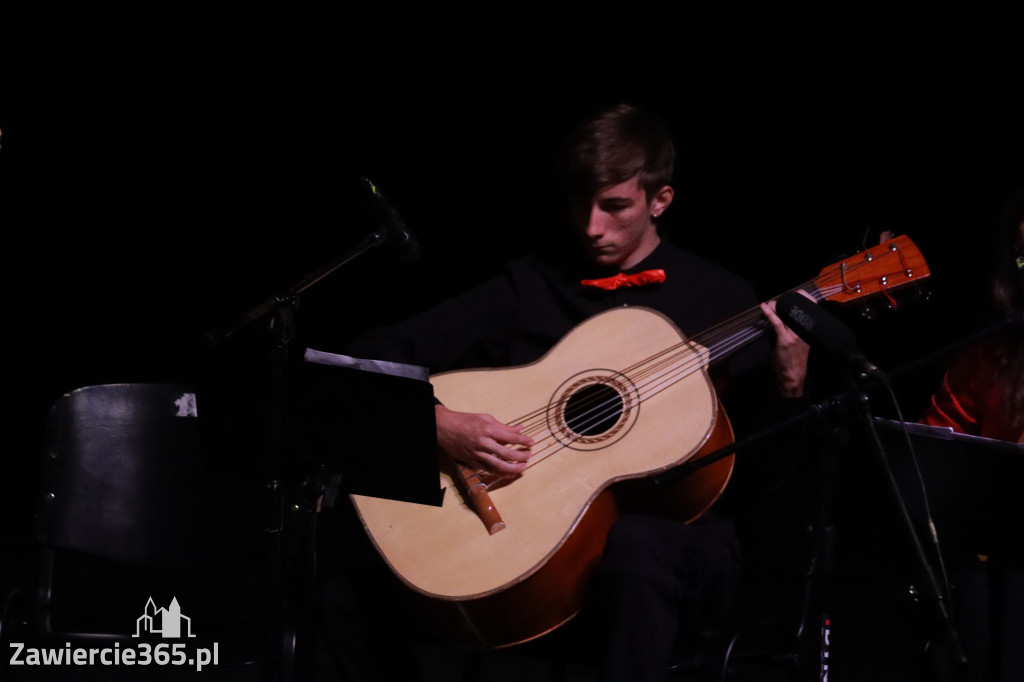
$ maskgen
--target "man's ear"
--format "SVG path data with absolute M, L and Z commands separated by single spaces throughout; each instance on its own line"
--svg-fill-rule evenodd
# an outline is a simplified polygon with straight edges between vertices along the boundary
M 651 214 L 653 218 L 658 218 L 670 205 L 674 197 L 674 191 L 671 186 L 665 185 L 654 194 L 651 201 Z

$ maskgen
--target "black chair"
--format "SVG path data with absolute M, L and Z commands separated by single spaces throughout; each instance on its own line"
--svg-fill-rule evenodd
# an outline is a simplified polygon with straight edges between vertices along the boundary
M 181 642 L 199 649 L 216 642 L 221 679 L 256 679 L 263 636 L 264 578 L 257 526 L 259 514 L 249 510 L 253 488 L 234 473 L 232 461 L 204 446 L 195 391 L 188 385 L 136 383 L 89 386 L 69 392 L 53 403 L 48 418 L 37 515 L 38 584 L 25 590 L 5 619 L 4 643 L 17 637 L 42 643 L 103 642 L 128 647 L 162 635 L 160 624 L 166 610 L 182 627 Z

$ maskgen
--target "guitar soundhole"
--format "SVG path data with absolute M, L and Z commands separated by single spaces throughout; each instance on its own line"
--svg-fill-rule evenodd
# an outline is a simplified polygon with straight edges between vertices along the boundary
M 578 450 L 594 450 L 609 446 L 625 435 L 636 421 L 639 411 L 639 393 L 627 376 L 612 370 L 592 369 L 580 373 L 565 381 L 553 395 L 547 415 L 548 425 L 552 433 L 563 446 Z
M 596 383 L 584 387 L 574 393 L 566 402 L 564 408 L 564 419 L 570 430 L 584 436 L 596 436 L 611 430 L 618 422 L 623 410 L 623 401 L 621 395 L 615 390 L 607 385 Z

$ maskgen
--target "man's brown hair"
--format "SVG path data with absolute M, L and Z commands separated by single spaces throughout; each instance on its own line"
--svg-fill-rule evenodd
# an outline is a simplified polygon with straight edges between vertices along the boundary
M 662 187 L 671 184 L 675 157 L 675 150 L 668 128 L 658 116 L 629 104 L 620 104 L 593 115 L 567 139 L 562 152 L 562 180 L 565 190 L 570 197 L 589 198 L 605 187 L 627 181 L 637 175 L 648 200 Z

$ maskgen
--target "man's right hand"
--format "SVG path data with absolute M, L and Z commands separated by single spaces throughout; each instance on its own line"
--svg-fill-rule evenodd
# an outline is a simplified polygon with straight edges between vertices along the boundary
M 531 454 L 530 449 L 535 443 L 533 439 L 521 433 L 523 426 L 510 426 L 502 423 L 490 415 L 452 411 L 442 405 L 436 405 L 435 409 L 438 443 L 445 452 L 458 461 L 472 468 L 507 474 L 518 474 L 525 470 L 527 461 Z

